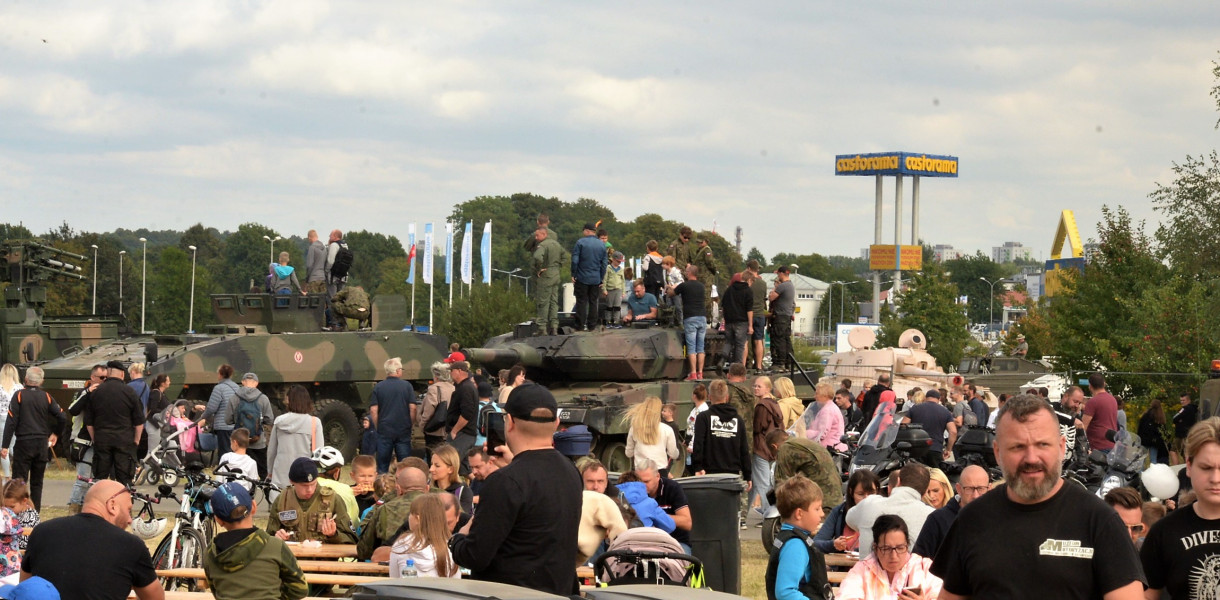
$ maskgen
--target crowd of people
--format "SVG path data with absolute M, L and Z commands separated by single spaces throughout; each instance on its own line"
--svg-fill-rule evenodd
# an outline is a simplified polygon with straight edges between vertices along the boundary
M 706 358 L 705 341 L 708 328 L 725 331 L 724 362 L 746 364 L 752 355 L 754 368 L 762 371 L 765 333 L 770 330 L 772 366 L 785 369 L 791 361 L 791 340 L 796 296 L 788 266 L 776 268 L 774 285 L 770 290 L 760 275 L 760 263 L 751 259 L 743 271 L 732 274 L 728 285 L 720 292 L 716 283 L 721 270 L 705 235 L 696 236 L 689 227 L 682 227 L 662 256 L 657 240 L 647 241 L 639 273 L 624 264 L 624 254 L 614 249 L 607 232 L 595 223 L 584 223 L 581 236 L 568 252 L 561 246 L 546 214 L 539 214 L 536 229 L 524 242 L 525 249 L 532 253 L 536 315 L 534 323 L 541 335 L 559 334 L 559 312 L 562 268 L 569 265 L 575 301 L 575 331 L 589 331 L 604 326 L 673 324 L 683 329 L 690 363 L 688 378 L 701 381 Z
M 1060 476 L 1073 444 L 1108 452 L 1123 418 L 1100 373 L 1089 378 L 1089 394 L 1072 386 L 1055 405 L 1038 393 L 1018 393 L 992 411 L 972 385 L 896 395 L 884 376 L 862 393 L 821 382 L 806 409 L 786 377 L 748 376 L 744 363 L 733 363 L 725 378 L 695 385 L 684 428 L 675 407 L 650 396 L 627 411 L 627 454 L 633 465 L 613 483 L 605 465 L 592 458 L 565 456 L 553 447 L 560 413 L 552 392 L 528 380 L 522 366 L 485 379 L 456 350 L 432 367 L 434 381 L 420 397 L 402 377 L 402 360 L 389 358 L 367 405 L 365 438 L 344 482 L 345 457 L 327 444 L 308 389 L 291 387 L 278 417 L 253 372 L 236 379 L 232 366 L 222 365 L 208 403 L 169 402 L 161 376 L 145 384 L 142 365 L 100 364 L 65 414 L 40 388 L 43 374 L 36 366 L 27 370 L 23 387 L 5 387 L 2 457 L 11 460 L 12 476 L 0 494 L 0 573 L 49 582 L 65 597 L 162 598 L 146 545 L 123 531 L 132 520 L 131 476 L 138 456 L 172 446 L 184 461 L 203 459 L 201 437 L 214 437 L 218 469 L 249 477 L 220 486 L 210 504 L 220 531 L 207 549 L 204 571 L 217 598 L 304 597 L 309 589 L 286 541 L 356 544 L 358 559 L 388 562 L 391 576 L 472 577 L 566 595 L 577 591 L 574 567 L 591 562 L 626 532 L 649 527 L 689 554 L 695 522 L 683 485 L 668 473 L 684 455 L 690 473 L 737 475 L 743 482 L 738 524 L 745 528 L 748 511 L 773 509 L 781 520 L 764 579 L 770 599 L 827 598 L 831 591 L 824 554 L 857 551 L 860 559 L 843 577 L 835 597 L 853 599 L 1020 596 L 1036 590 L 1073 597 L 1188 597 L 1210 581 L 1220 550 L 1211 521 L 1220 518 L 1220 417 L 1197 421 L 1188 395 L 1172 421 L 1184 439 L 1172 447 L 1185 461 L 1185 479 L 1192 489 L 1164 502 L 1146 502 L 1138 489 L 1119 487 L 1100 498 Z M 930 465 L 910 462 L 882 482 L 868 469 L 853 472 L 844 487 L 833 461 L 843 433 L 877 415 L 893 414 L 924 427 L 939 443 Z M 78 474 L 69 517 L 38 524 L 46 450 L 69 419 Z M 1001 480 L 979 466 L 967 466 L 953 483 L 938 467 L 959 427 L 992 425 Z M 270 480 L 283 489 L 266 508 L 266 526 L 258 529 L 250 480 Z M 504 420 L 503 443 L 486 447 L 487 423 L 493 412 Z M 16 369 L 0 367 L 0 386 L 9 386 Z M 104 575 L 81 581 L 80 568 Z M 1011 573 L 1038 573 L 1036 583 Z

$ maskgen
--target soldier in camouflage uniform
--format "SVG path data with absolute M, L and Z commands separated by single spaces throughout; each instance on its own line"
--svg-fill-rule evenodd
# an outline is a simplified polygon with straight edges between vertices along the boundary
M 554 231 L 549 228 L 549 215 L 542 213 L 537 216 L 537 228 L 546 230 L 547 238 L 558 243 L 558 238 Z M 526 239 L 523 244 L 524 249 L 532 254 L 538 248 L 539 240 L 535 234 L 531 233 Z
M 736 363 L 730 366 L 726 379 L 729 384 L 730 402 L 737 411 L 739 416 L 745 421 L 746 430 L 753 432 L 753 416 L 755 405 L 752 391 L 746 381 L 746 371 L 743 365 Z
M 803 475 L 818 485 L 823 493 L 823 509 L 827 514 L 834 507 L 843 502 L 842 480 L 826 447 L 816 441 L 799 437 L 789 437 L 782 429 L 769 433 L 766 440 L 776 453 L 774 476 L 774 487 L 778 487 L 783 481 L 798 474 Z
M 334 544 L 350 544 L 356 540 L 350 520 L 340 501 L 331 489 L 319 485 L 317 481 L 318 473 L 315 463 L 309 457 L 300 457 L 293 462 L 289 475 L 292 486 L 282 491 L 275 501 L 269 515 L 266 530 L 281 539 L 294 541 L 317 540 Z
M 699 267 L 698 280 L 704 284 L 705 290 L 705 303 L 706 315 L 709 324 L 713 323 L 713 305 L 711 297 L 712 286 L 715 284 L 718 273 L 716 262 L 705 235 L 700 235 L 697 242 L 697 246 L 690 250 L 690 262 Z
M 411 503 L 417 497 L 427 492 L 427 476 L 416 467 L 402 466 L 395 473 L 395 494 L 391 499 L 373 509 L 362 523 L 360 537 L 357 543 L 357 556 L 359 560 L 369 560 L 377 548 L 391 545 L 395 539 L 395 535 L 407 520 Z
M 684 272 L 687 265 L 691 262 L 690 257 L 692 246 L 690 241 L 693 233 L 690 227 L 685 226 L 680 229 L 678 238 L 671 243 L 666 251 L 666 255 L 673 257 L 677 268 L 680 272 Z
M 535 321 L 541 334 L 556 335 L 558 328 L 558 302 L 561 285 L 561 272 L 563 263 L 568 260 L 567 253 L 551 235 L 550 230 L 541 227 L 535 231 L 536 247 L 533 253 L 533 267 L 536 278 L 535 299 L 537 312 Z
M 346 318 L 339 322 L 344 323 L 347 318 L 357 319 L 359 328 L 367 327 L 371 321 L 370 299 L 361 286 L 346 286 L 335 294 L 331 301 L 332 310 L 339 316 Z

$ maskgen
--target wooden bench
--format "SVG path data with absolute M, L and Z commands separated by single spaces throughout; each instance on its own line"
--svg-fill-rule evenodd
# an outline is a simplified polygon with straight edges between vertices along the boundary
M 827 572 L 828 582 L 834 584 L 840 584 L 845 578 L 847 574 L 846 572 Z
M 164 594 L 165 600 L 214 600 L 213 594 L 209 592 L 166 591 Z M 302 600 L 334 600 L 320 597 L 307 597 Z M 134 591 L 129 594 L 128 598 L 135 599 L 136 597 Z
M 307 573 L 333 573 L 374 575 L 389 576 L 389 565 L 367 562 L 358 562 L 327 560 L 307 560 L 303 559 L 297 561 L 302 570 Z
M 355 558 L 357 556 L 356 545 L 352 544 L 323 544 L 322 546 L 313 548 L 305 546 L 301 544 L 287 544 L 293 555 L 298 558 L 321 559 Z
M 315 585 L 335 585 L 349 587 L 365 583 L 385 580 L 387 577 L 326 573 L 315 573 L 305 572 L 305 579 L 308 584 Z M 155 571 L 158 577 L 171 578 L 206 580 L 206 576 L 202 568 L 181 568 L 177 569 L 164 569 Z

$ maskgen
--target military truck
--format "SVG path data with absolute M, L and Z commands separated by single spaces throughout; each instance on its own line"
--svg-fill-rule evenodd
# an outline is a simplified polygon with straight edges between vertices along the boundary
M 594 435 L 593 454 L 612 471 L 620 472 L 632 468 L 625 452 L 628 425 L 623 420 L 625 410 L 652 395 L 677 406 L 675 424 L 680 432 L 686 431 L 686 418 L 693 406 L 692 395 L 695 385 L 703 382 L 683 380 L 688 368 L 682 328 L 660 326 L 637 326 L 577 333 L 567 326 L 560 327 L 560 335 L 537 335 L 532 323 L 518 325 L 512 332 L 489 339 L 482 348 L 465 349 L 469 358 L 493 373 L 519 363 L 525 366 L 528 378 L 551 389 L 559 403 L 561 427 L 585 424 Z M 710 376 L 721 352 L 724 336 L 710 330 L 707 335 L 705 373 Z M 792 377 L 801 398 L 811 398 L 811 382 L 799 383 L 799 377 Z M 682 475 L 685 463 L 685 447 L 680 443 L 682 456 L 674 462 L 673 476 Z M 745 384 L 745 398 L 750 398 L 749 385 Z
M 352 456 L 358 446 L 361 430 L 358 418 L 365 410 L 373 385 L 384 378 L 384 360 L 397 356 L 403 360 L 403 377 L 422 391 L 431 376 L 430 364 L 443 358 L 448 342 L 442 337 L 402 330 L 406 320 L 406 300 L 400 296 L 383 296 L 372 301 L 371 329 L 359 331 L 324 332 L 326 301 L 323 295 L 217 294 L 210 299 L 219 324 L 207 326 L 201 334 L 169 335 L 131 335 L 120 315 L 45 317 L 46 282 L 55 279 L 85 279 L 78 264 L 87 258 L 32 241 L 10 241 L 0 245 L 0 257 L 7 268 L 0 275 L 7 284 L 0 328 L 0 358 L 23 369 L 36 364 L 46 371 L 44 387 L 64 408 L 87 383 L 92 366 L 112 360 L 147 363 L 146 378 L 167 373 L 172 381 L 166 396 L 205 403 L 218 380 L 217 369 L 222 364 L 231 364 L 237 377 L 248 370 L 259 375 L 261 388 L 279 412 L 292 384 L 306 385 L 315 400 L 315 415 L 322 419 L 326 442 Z
M 961 385 L 966 381 L 960 373 L 946 372 L 937 363 L 936 358 L 926 351 L 927 339 L 919 330 L 909 329 L 901 333 L 897 347 L 873 348 L 876 341 L 875 333 L 867 327 L 855 327 L 848 332 L 848 342 L 852 350 L 833 354 L 827 361 L 822 380 L 837 386 L 846 377 L 866 390 L 876 384 L 879 375 L 888 374 L 892 376 L 891 387 L 898 397 L 904 397 L 909 390 L 918 387 L 924 390 Z M 988 389 L 980 385 L 979 390 L 987 404 L 994 408 L 998 405 L 998 400 Z

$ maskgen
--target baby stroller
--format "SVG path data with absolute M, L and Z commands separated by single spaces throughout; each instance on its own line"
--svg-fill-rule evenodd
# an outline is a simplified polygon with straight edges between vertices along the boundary
M 194 449 L 199 425 L 180 415 L 185 410 L 180 402 L 168 410 L 162 428 L 162 435 L 159 444 L 149 452 L 138 464 L 133 481 L 135 485 L 149 484 L 154 485 L 163 482 L 171 486 L 175 485 L 180 477 L 174 469 L 181 470 L 187 462 L 188 454 L 194 454 L 198 460 L 198 453 Z M 184 452 L 182 448 L 189 448 L 190 452 Z
M 704 587 L 704 571 L 702 562 L 697 558 L 684 553 L 680 544 L 671 536 L 660 529 L 649 527 L 640 527 L 627 530 L 614 539 L 606 552 L 598 556 L 594 564 L 595 584 L 600 587 L 605 586 L 639 584 L 672 585 L 699 588 Z

